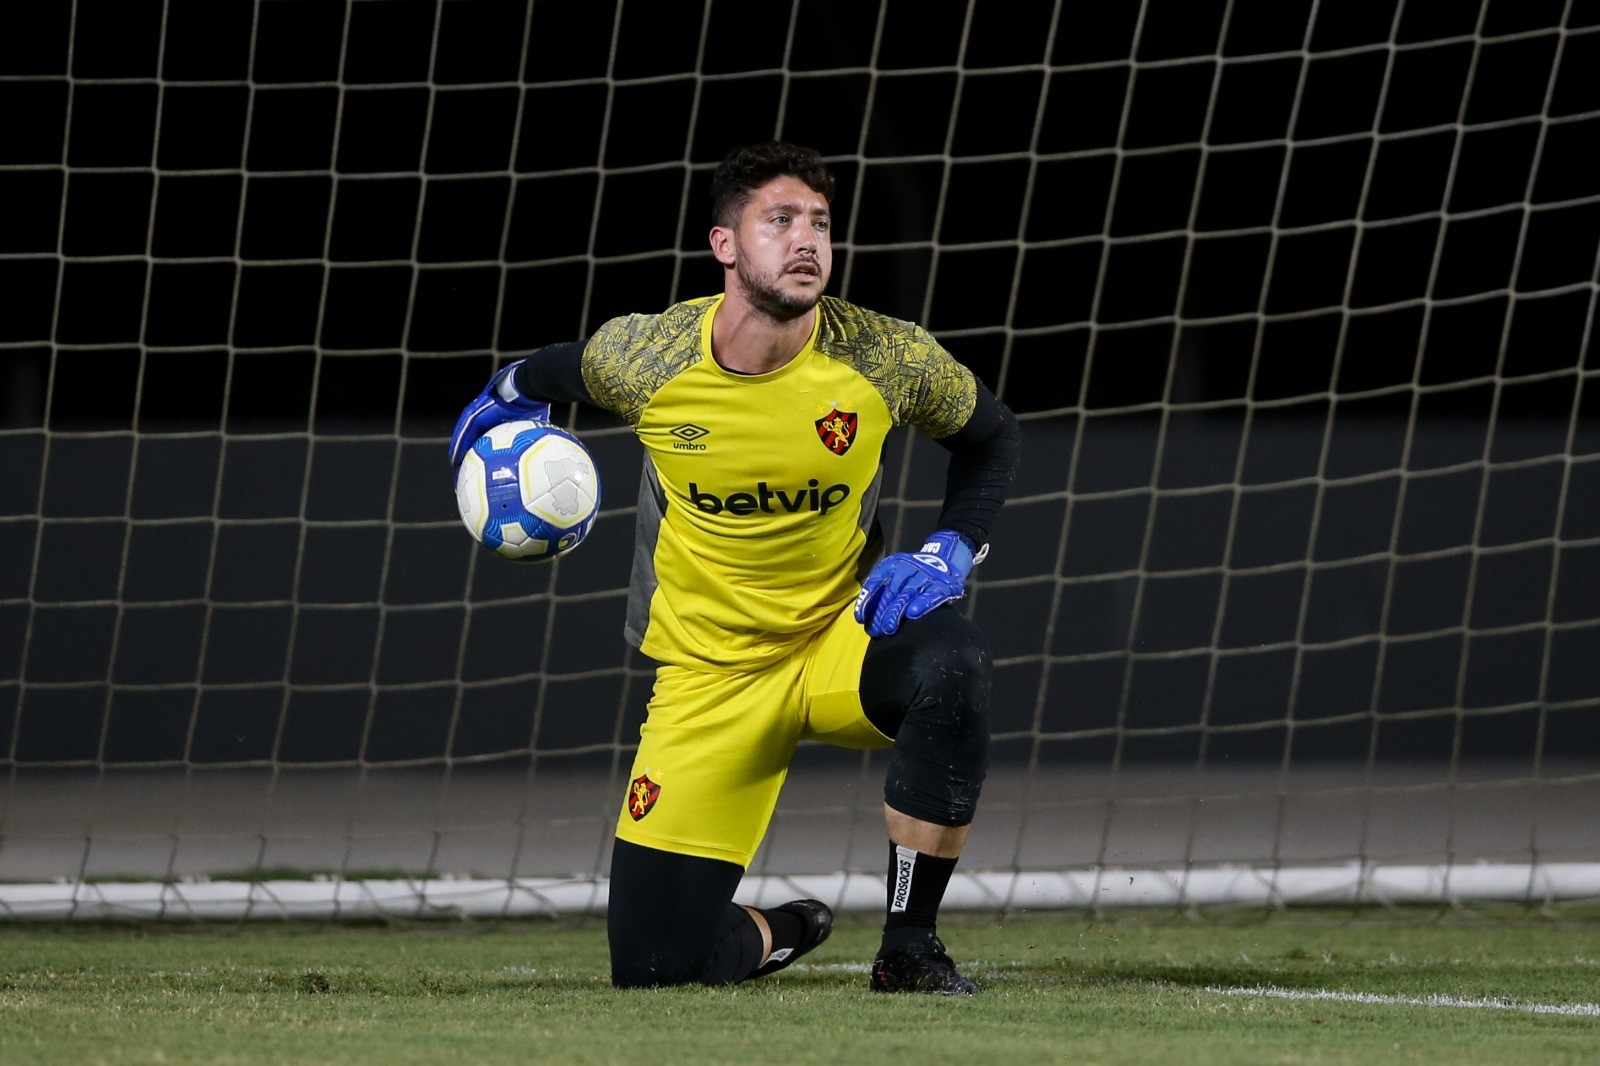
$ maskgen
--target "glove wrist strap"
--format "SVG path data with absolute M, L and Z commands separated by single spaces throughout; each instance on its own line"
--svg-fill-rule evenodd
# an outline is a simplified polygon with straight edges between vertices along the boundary
M 964 579 L 986 552 L 987 546 L 975 553 L 967 537 L 954 530 L 940 530 L 929 537 L 921 547 L 921 553 L 935 555 L 941 559 Z
M 509 365 L 496 376 L 494 383 L 494 394 L 505 403 L 515 407 L 525 406 L 528 402 L 515 384 L 515 374 L 521 364 L 520 360 Z

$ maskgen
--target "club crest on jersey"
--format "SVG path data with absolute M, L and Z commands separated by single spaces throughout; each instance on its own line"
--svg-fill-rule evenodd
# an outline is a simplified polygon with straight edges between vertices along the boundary
M 660 785 L 654 782 L 646 775 L 641 775 L 630 783 L 626 804 L 628 813 L 637 822 L 650 812 L 659 797 Z
M 856 412 L 841 411 L 836 406 L 827 414 L 814 422 L 819 438 L 826 447 L 836 455 L 843 455 L 849 450 L 855 439 L 859 418 Z

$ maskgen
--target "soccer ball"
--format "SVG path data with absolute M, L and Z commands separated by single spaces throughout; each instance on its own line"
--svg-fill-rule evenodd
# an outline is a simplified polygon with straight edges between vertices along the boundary
M 600 504 L 600 485 L 593 459 L 575 436 L 551 424 L 525 420 L 498 424 L 478 439 L 464 457 L 456 475 L 456 495 L 460 517 L 476 541 L 505 559 L 521 562 L 547 562 L 576 548 L 592 529 Z

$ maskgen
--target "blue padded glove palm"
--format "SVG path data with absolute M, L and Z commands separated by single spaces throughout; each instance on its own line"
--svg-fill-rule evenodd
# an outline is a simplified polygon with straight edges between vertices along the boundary
M 523 361 L 518 360 L 496 373 L 481 393 L 464 408 L 456 423 L 450 442 L 450 459 L 453 466 L 458 466 L 475 441 L 491 428 L 504 422 L 521 420 L 548 421 L 551 407 L 550 403 L 523 396 L 516 387 L 514 373 Z
M 917 553 L 895 553 L 881 560 L 868 575 L 856 600 L 854 611 L 855 619 L 864 625 L 869 637 L 887 636 L 897 631 L 903 618 L 913 620 L 920 618 L 941 605 L 964 596 L 965 581 L 974 565 L 986 555 L 987 545 L 975 555 L 968 542 L 953 530 L 941 530 L 930 536 Z

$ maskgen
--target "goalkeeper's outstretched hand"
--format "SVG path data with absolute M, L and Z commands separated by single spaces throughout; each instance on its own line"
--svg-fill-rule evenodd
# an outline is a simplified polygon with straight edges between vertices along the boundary
M 452 465 L 457 467 L 477 439 L 494 426 L 508 421 L 527 420 L 548 422 L 550 413 L 550 403 L 522 395 L 516 387 L 514 374 L 523 360 L 519 360 L 497 372 L 481 393 L 464 408 L 456 423 L 450 442 L 450 458 Z
M 862 623 L 870 637 L 886 636 L 897 632 L 902 619 L 917 620 L 939 606 L 964 596 L 965 581 L 973 566 L 986 554 L 986 547 L 976 555 L 968 542 L 954 530 L 942 530 L 930 536 L 917 553 L 895 553 L 881 560 L 868 575 L 856 600 L 854 614 L 857 621 Z

